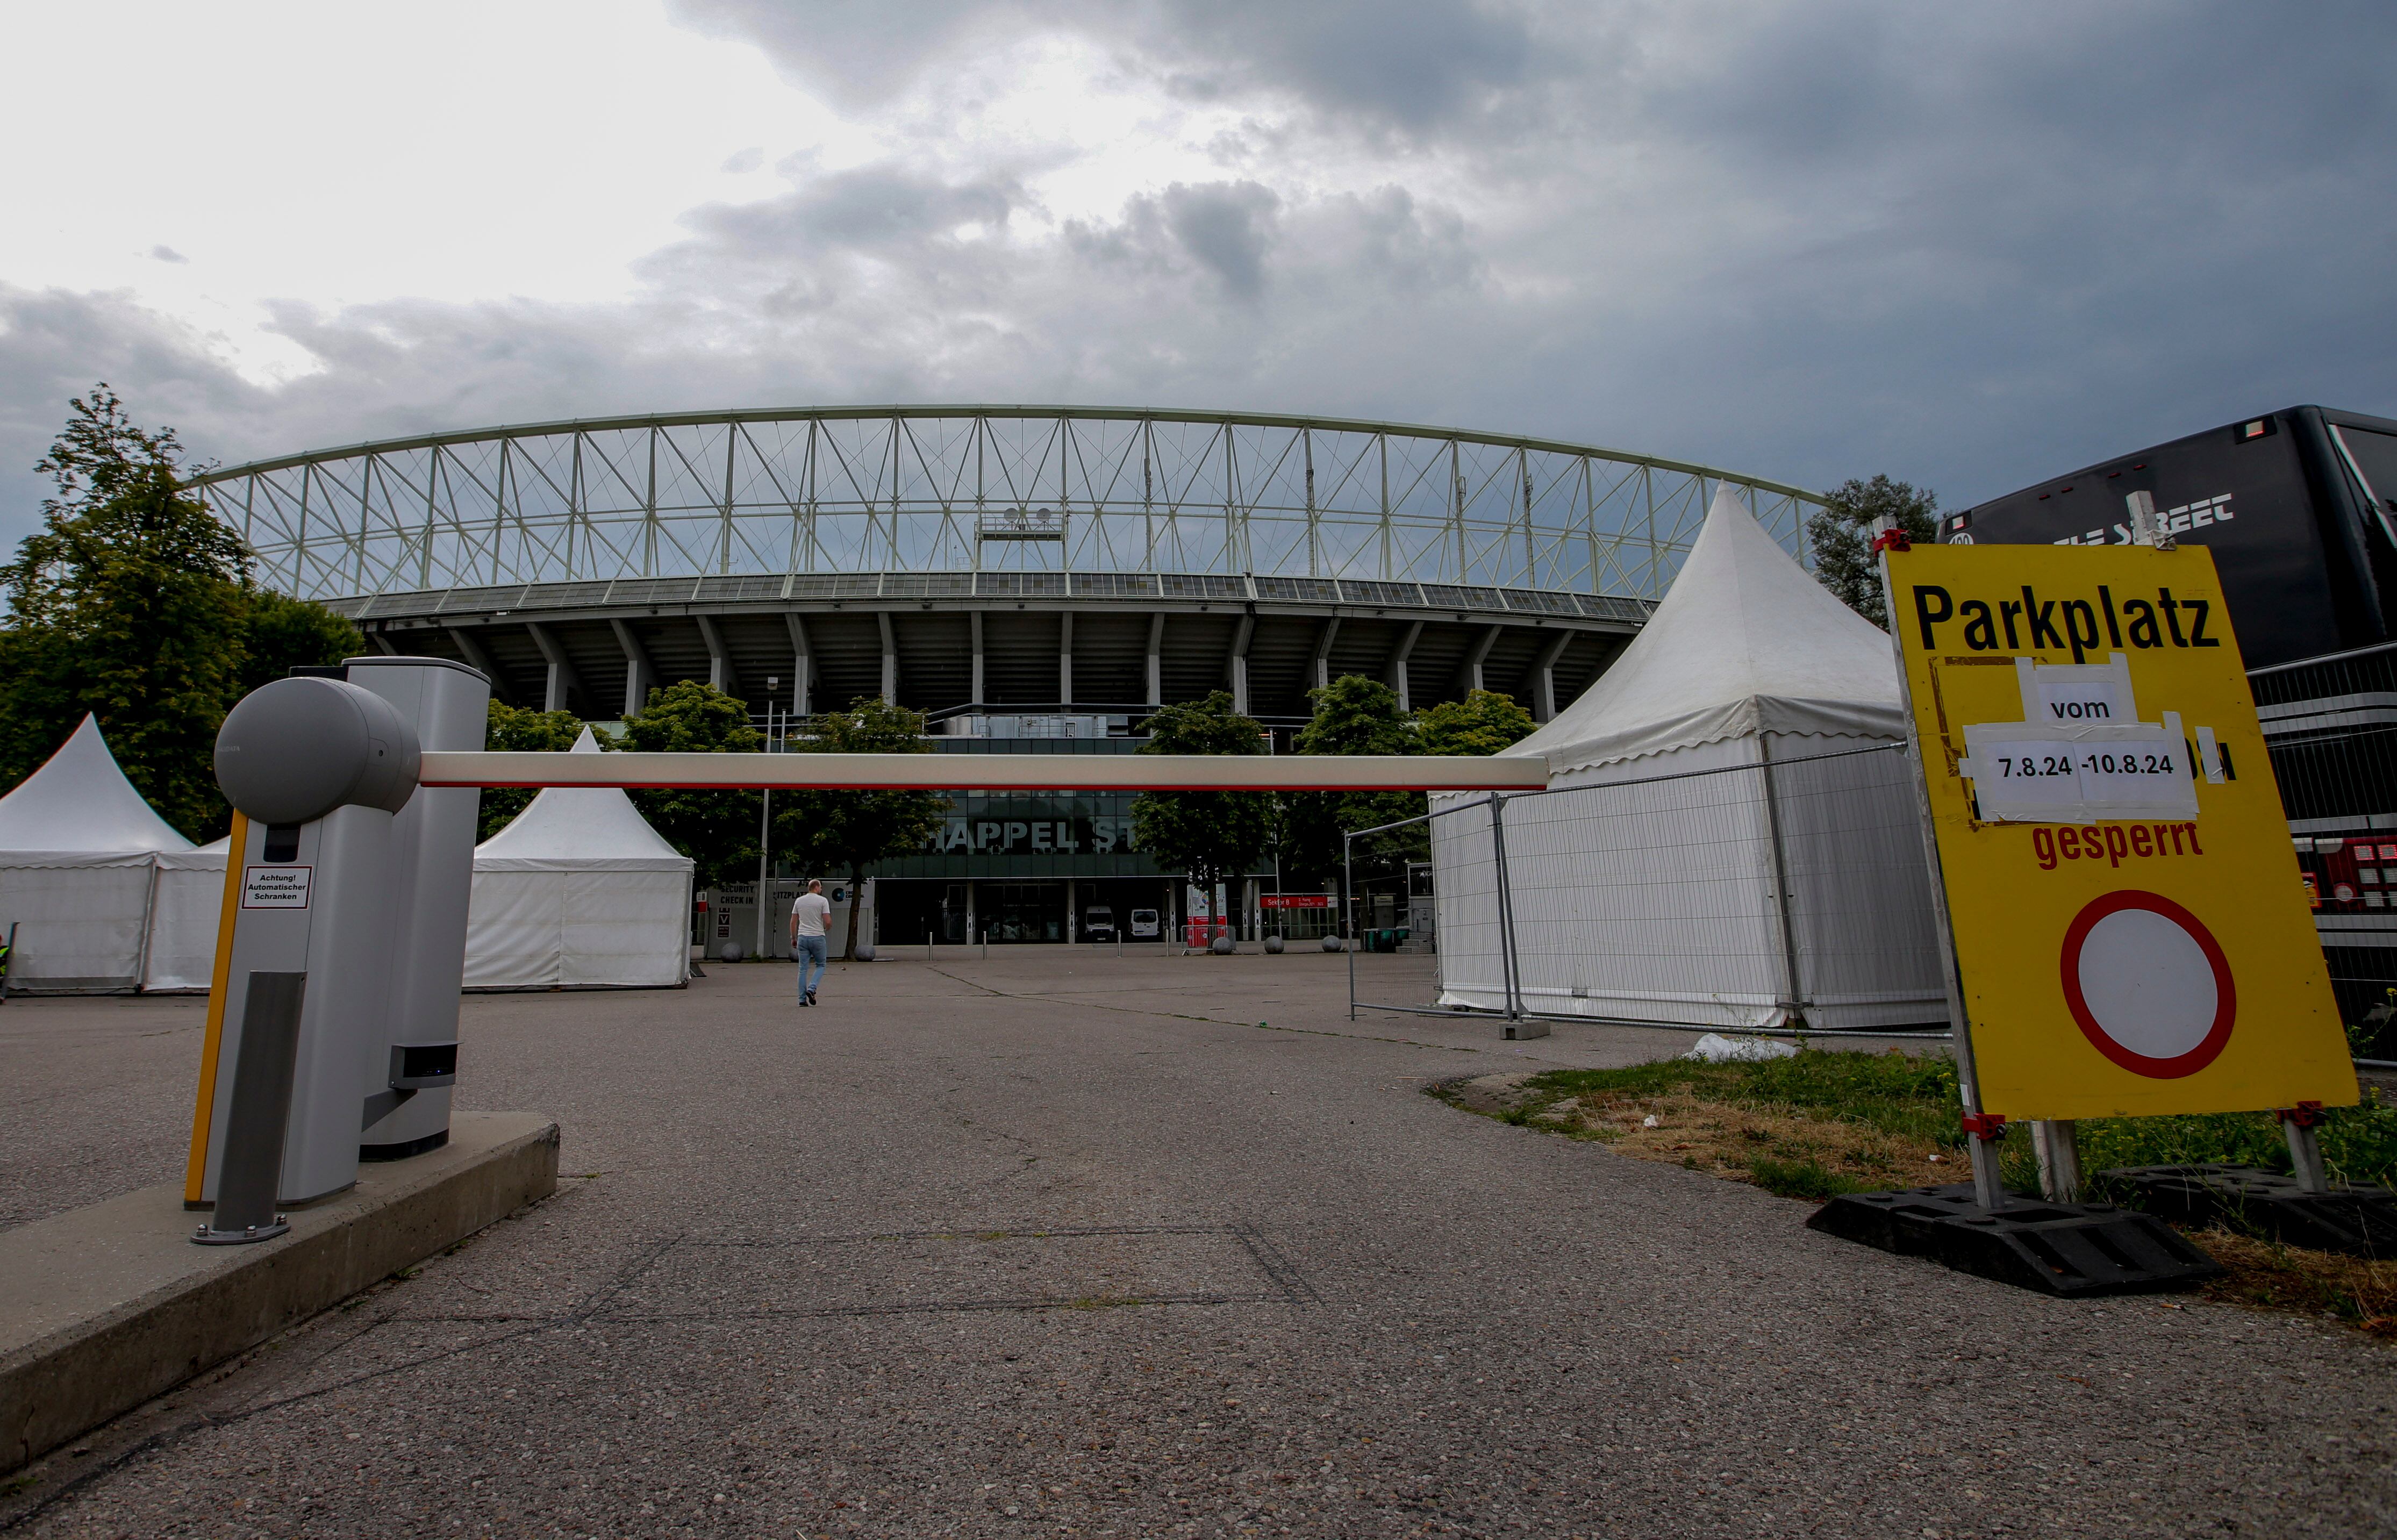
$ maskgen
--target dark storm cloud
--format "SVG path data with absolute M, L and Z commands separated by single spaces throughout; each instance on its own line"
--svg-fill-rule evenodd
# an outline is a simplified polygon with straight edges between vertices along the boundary
M 1709 462 L 1817 487 L 1886 469 L 1966 503 L 2101 456 L 2305 399 L 2397 416 L 2397 110 L 2385 61 L 2397 55 L 2397 13 L 2381 7 L 1910 5 L 1275 7 L 1074 4 L 824 8 L 689 0 L 687 14 L 760 43 L 862 115 L 924 81 L 877 163 L 830 172 L 786 161 L 784 194 L 691 211 L 684 238 L 644 261 L 635 299 L 609 305 L 383 303 L 328 313 L 285 306 L 275 324 L 319 369 L 273 390 L 243 382 L 208 340 L 115 295 L 0 292 L 0 459 L 12 473 L 37 458 L 73 393 L 105 376 L 142 412 L 225 460 L 432 427 L 704 406 L 912 399 L 1061 400 L 1307 410 L 1532 432 Z M 1038 199 L 1041 147 L 984 150 L 959 61 L 1046 28 L 1097 41 L 1123 76 L 1229 111 L 1212 177 L 1180 167 L 1103 211 L 1056 221 Z
M 955 182 L 897 167 L 879 166 L 812 177 L 797 192 L 761 203 L 708 207 L 685 217 L 703 244 L 745 250 L 804 256 L 833 249 L 890 250 L 937 241 L 965 224 L 1002 225 L 1024 197 L 1020 188 L 1004 180 L 984 178 Z
M 1253 181 L 1244 181 L 1198 185 L 1173 183 L 1155 201 L 1161 209 L 1163 224 L 1181 248 L 1219 280 L 1227 293 L 1245 299 L 1254 298 L 1264 288 L 1265 256 L 1273 236 L 1274 219 L 1281 201 L 1268 189 Z
M 1329 112 L 1362 114 L 1373 123 L 1420 131 L 1533 75 L 1536 52 L 1526 7 L 1441 0 L 1396 5 L 1376 0 L 1035 0 L 984 6 L 936 0 L 890 7 L 774 0 L 675 0 L 676 12 L 703 32 L 755 40 L 793 78 L 856 106 L 893 94 L 927 72 L 955 63 L 962 54 L 1038 30 L 1071 33 L 1136 56 L 1177 91 L 1202 99 L 1260 90 L 1290 92 Z

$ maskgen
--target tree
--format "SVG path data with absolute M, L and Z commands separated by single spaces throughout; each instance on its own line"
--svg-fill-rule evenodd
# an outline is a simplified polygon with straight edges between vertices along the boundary
M 1324 881 L 1343 874 L 1344 830 L 1368 828 L 1418 816 L 1426 810 L 1424 794 L 1405 791 L 1294 793 L 1282 798 L 1279 845 L 1285 877 Z M 1302 755 L 1408 755 L 1416 751 L 1419 739 L 1413 721 L 1400 709 L 1396 692 L 1381 682 L 1352 674 L 1308 692 L 1315 715 L 1296 737 L 1295 746 Z M 1352 853 L 1372 873 L 1397 872 L 1408 859 L 1423 860 L 1428 838 L 1421 824 L 1371 836 L 1357 844 Z
M 754 879 L 759 851 L 756 793 L 738 790 L 657 788 L 631 792 L 635 804 L 660 835 L 695 863 L 697 885 L 703 888 Z M 750 753 L 763 749 L 763 738 L 750 723 L 745 703 L 707 685 L 686 679 L 662 689 L 651 689 L 642 714 L 626 723 L 623 748 L 649 752 Z
M 330 665 L 365 651 L 365 640 L 353 623 L 321 605 L 259 589 L 251 594 L 242 633 L 243 658 L 239 677 L 241 694 L 288 675 L 294 667 Z
M 1484 756 L 1496 754 L 1531 734 L 1537 727 L 1532 716 L 1508 694 L 1476 688 L 1461 702 L 1442 702 L 1417 713 L 1418 753 L 1441 756 Z
M 942 824 L 950 805 L 946 798 L 927 791 L 818 790 L 785 794 L 785 809 L 773 819 L 776 843 L 803 867 L 845 871 L 854 895 L 877 862 L 915 852 Z M 860 696 L 846 708 L 813 719 L 808 736 L 792 740 L 795 750 L 826 753 L 930 753 L 923 716 L 874 696 Z M 854 958 L 860 904 L 852 899 L 842 957 Z
M 1276 821 L 1275 799 L 1267 793 L 1203 791 L 1145 793 L 1133 799 L 1132 812 L 1136 841 L 1163 869 L 1184 869 L 1210 895 L 1217 883 L 1237 883 L 1272 845 Z M 1253 719 L 1233 711 L 1231 695 L 1219 690 L 1199 702 L 1165 706 L 1150 716 L 1145 753 L 1185 755 L 1254 754 L 1261 752 L 1263 728 Z
M 586 724 L 568 711 L 540 712 L 512 707 L 495 700 L 489 703 L 486 748 L 491 751 L 518 752 L 569 752 L 579 739 Z M 522 812 L 539 794 L 535 787 L 486 787 L 481 794 L 478 815 L 477 842 L 492 837 Z
M 247 548 L 184 484 L 183 451 L 171 428 L 151 433 L 134 423 L 119 397 L 103 383 L 72 403 L 70 419 L 36 469 L 52 477 L 57 492 L 43 502 L 43 526 L 0 571 L 8 614 L 0 630 L 0 785 L 16 782 L 39 766 L 88 712 L 96 717 L 127 777 L 167 822 L 197 839 L 224 832 L 230 818 L 212 772 L 214 736 L 226 712 L 248 690 L 302 664 L 329 664 L 363 649 L 355 628 L 323 607 L 256 588 Z
M 0 636 L 0 774 L 14 782 L 39 766 L 88 711 L 96 716 L 127 776 L 166 820 L 188 835 L 206 837 L 227 826 L 227 814 L 212 773 L 213 740 L 223 716 L 241 691 L 250 568 L 242 541 L 182 486 L 182 450 L 171 429 L 152 434 L 132 423 L 119 398 L 104 383 L 73 403 L 71 419 L 35 469 L 52 477 L 57 492 L 42 502 L 43 526 L 0 572 L 10 623 Z
M 1807 534 L 1814 553 L 1817 577 L 1841 601 L 1885 631 L 1889 623 L 1877 557 L 1870 548 L 1870 529 L 1882 516 L 1894 516 L 1911 541 L 1927 543 L 1936 540 L 1936 493 L 1877 474 L 1868 481 L 1854 479 L 1825 494 L 1825 505 L 1808 520 Z

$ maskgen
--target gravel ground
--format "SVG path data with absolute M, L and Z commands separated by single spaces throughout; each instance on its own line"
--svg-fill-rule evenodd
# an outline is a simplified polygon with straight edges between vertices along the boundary
M 2386 1534 L 2397 1528 L 2390 1350 L 2332 1326 L 2179 1300 L 2053 1301 L 1814 1235 L 1803 1204 L 1455 1111 L 1420 1093 L 1428 1081 L 1509 1068 L 1627 1062 L 1679 1048 L 1688 1035 L 1577 1029 L 1508 1045 L 1479 1024 L 1393 1016 L 1346 1023 L 1338 957 L 1170 958 L 1030 949 L 836 970 L 818 1010 L 794 1009 L 786 966 L 727 967 L 683 993 L 472 998 L 465 1008 L 462 1105 L 549 1112 L 566 1130 L 559 1197 L 97 1436 L 0 1507 L 0 1527 L 40 1535 L 1418 1534 Z M 0 1212 L 15 1223 L 177 1172 L 197 1037 L 186 1004 L 13 1001 L 0 1016 Z

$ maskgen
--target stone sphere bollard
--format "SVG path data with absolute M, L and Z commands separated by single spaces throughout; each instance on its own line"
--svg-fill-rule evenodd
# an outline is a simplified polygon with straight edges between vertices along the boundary
M 1284 939 L 1279 935 L 1265 937 L 1264 944 L 1264 949 L 1267 954 L 1278 955 L 1284 951 Z
M 863 962 L 870 962 L 875 959 L 876 952 L 872 943 L 861 941 L 856 945 L 854 952 L 855 960 Z
M 1218 934 L 1210 945 L 1214 955 L 1225 956 L 1232 955 L 1235 950 L 1233 939 L 1227 934 Z
M 1341 938 L 1336 935 L 1327 935 L 1322 938 L 1322 950 L 1328 953 L 1335 953 L 1344 949 Z
M 720 950 L 720 960 L 727 963 L 739 963 L 744 959 L 744 951 L 738 943 L 727 942 Z

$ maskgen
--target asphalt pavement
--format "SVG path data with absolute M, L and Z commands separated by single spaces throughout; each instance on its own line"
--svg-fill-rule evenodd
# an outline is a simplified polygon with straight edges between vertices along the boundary
M 1393 1014 L 1346 1020 L 1344 959 L 1313 953 L 1225 959 L 1028 947 L 836 968 L 813 1011 L 795 1006 L 787 965 L 720 967 L 685 991 L 470 997 L 463 1011 L 461 1105 L 551 1114 L 565 1129 L 560 1195 L 51 1459 L 0 1506 L 0 1528 L 35 1535 L 1557 1534 L 2372 1534 L 2397 1533 L 2397 1352 L 2338 1326 L 2176 1298 L 2058 1302 L 1812 1234 L 1803 1203 L 1454 1110 L 1422 1093 L 1432 1081 L 1511 1068 L 1629 1062 L 1680 1050 L 1691 1035 L 1575 1026 L 1510 1044 L 1483 1023 Z M 0 1014 L 0 1225 L 177 1174 L 199 1035 L 189 1001 L 13 1001 Z

